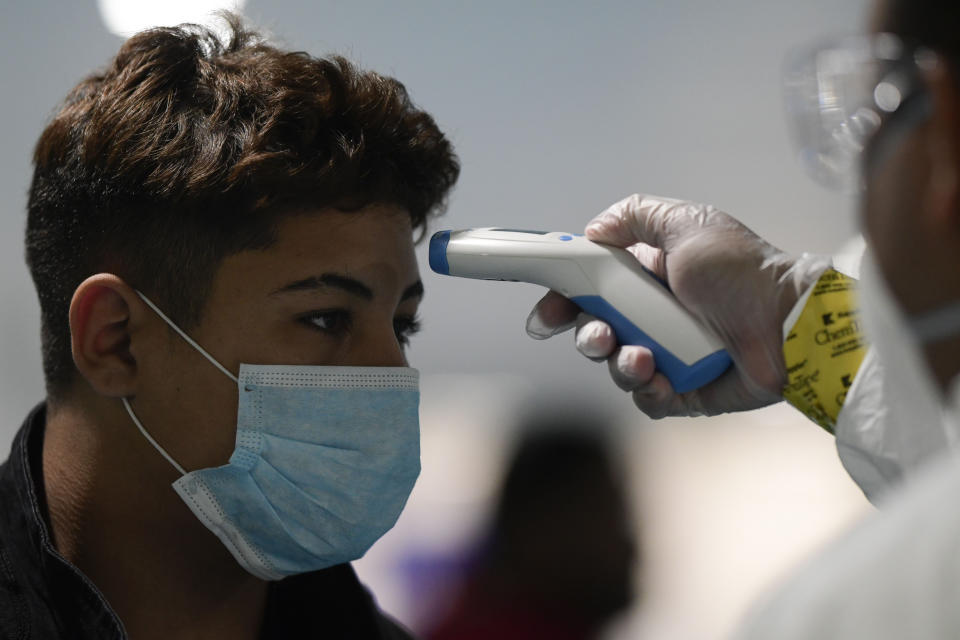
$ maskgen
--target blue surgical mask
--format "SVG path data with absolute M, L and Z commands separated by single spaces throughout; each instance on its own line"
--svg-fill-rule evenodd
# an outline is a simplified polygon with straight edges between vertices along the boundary
M 172 486 L 199 520 L 219 538 L 242 567 L 257 577 L 270 581 L 358 559 L 396 523 L 420 472 L 418 402 L 419 373 L 412 368 L 261 365 L 240 364 L 239 376 L 233 375 L 160 311 L 149 299 L 137 294 L 186 341 L 239 386 L 238 420 L 235 449 L 227 465 L 187 472 L 150 436 L 124 397 L 123 403 L 131 418 L 150 443 L 183 475 Z

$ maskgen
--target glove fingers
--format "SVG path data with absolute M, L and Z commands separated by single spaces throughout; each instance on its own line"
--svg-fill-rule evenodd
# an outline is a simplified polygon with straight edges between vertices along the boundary
M 580 314 L 577 319 L 577 327 L 575 337 L 575 344 L 578 351 L 586 357 L 596 362 L 601 362 L 607 359 L 617 347 L 616 338 L 610 325 L 588 314 Z
M 635 346 L 622 346 L 611 355 L 608 360 L 608 366 L 611 378 L 618 387 L 625 391 L 631 391 L 649 383 L 655 372 L 654 358 L 652 352 L 643 347 Z
M 675 393 L 668 379 L 662 373 L 655 373 L 647 383 L 633 390 L 632 397 L 636 406 L 651 419 L 660 419 L 668 416 L 689 415 L 683 404 L 683 397 Z
M 580 311 L 576 305 L 563 296 L 553 291 L 549 291 L 533 308 L 526 321 L 526 331 L 529 336 L 535 339 L 542 340 L 572 328 Z
M 650 271 L 663 282 L 668 282 L 666 266 L 666 253 L 661 249 L 645 244 L 639 243 L 627 248 L 627 251 L 635 257 L 641 265 Z
M 590 240 L 623 248 L 640 243 L 667 250 L 670 237 L 674 231 L 669 223 L 672 211 L 679 202 L 671 199 L 639 194 L 634 194 L 611 206 L 588 223 L 585 233 Z

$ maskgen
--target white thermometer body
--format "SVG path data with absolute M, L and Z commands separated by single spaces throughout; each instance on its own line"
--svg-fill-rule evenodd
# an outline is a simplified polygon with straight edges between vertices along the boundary
M 611 324 L 620 344 L 644 346 L 653 352 L 657 369 L 669 379 L 675 391 L 682 393 L 701 387 L 721 375 L 732 362 L 720 342 L 686 311 L 664 284 L 645 269 L 625 250 L 595 243 L 578 234 L 490 228 L 455 231 L 440 231 L 431 238 L 429 253 L 430 266 L 436 273 L 478 279 L 529 282 L 553 289 L 568 298 L 585 311 Z

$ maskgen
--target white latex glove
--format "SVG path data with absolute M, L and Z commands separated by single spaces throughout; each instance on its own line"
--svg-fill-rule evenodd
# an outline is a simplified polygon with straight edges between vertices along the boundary
M 647 268 L 668 284 L 679 302 L 724 342 L 735 366 L 705 387 L 682 394 L 675 393 L 666 377 L 654 370 L 653 354 L 640 346 L 619 346 L 608 324 L 582 313 L 572 302 L 552 291 L 537 303 L 527 320 L 527 333 L 541 340 L 576 326 L 576 347 L 584 356 L 597 361 L 607 360 L 612 380 L 622 389 L 632 392 L 635 404 L 648 416 L 709 415 L 761 407 L 781 400 L 786 373 L 782 349 L 782 324 L 798 298 L 831 263 L 828 257 L 818 256 L 791 257 L 769 244 L 732 217 L 710 206 L 653 196 L 635 194 L 611 206 L 586 226 L 586 237 L 593 241 L 627 249 Z

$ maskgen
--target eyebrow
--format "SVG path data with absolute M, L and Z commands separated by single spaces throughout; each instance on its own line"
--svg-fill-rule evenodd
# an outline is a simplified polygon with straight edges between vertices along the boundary
M 401 297 L 401 301 L 405 301 L 412 298 L 422 298 L 424 295 L 424 287 L 421 280 L 417 280 L 416 282 L 405 289 Z
M 358 280 L 344 275 L 332 273 L 326 273 L 319 276 L 310 277 L 290 283 L 272 292 L 271 296 L 280 294 L 303 291 L 309 291 L 331 287 L 339 289 L 366 300 L 373 300 L 374 294 L 370 287 Z M 401 302 L 412 298 L 424 296 L 424 287 L 421 280 L 418 281 L 406 288 L 401 297 Z

